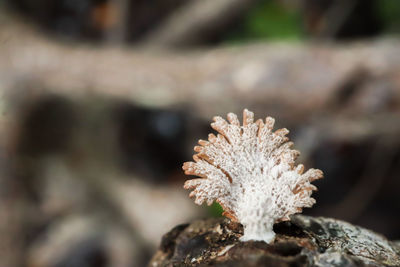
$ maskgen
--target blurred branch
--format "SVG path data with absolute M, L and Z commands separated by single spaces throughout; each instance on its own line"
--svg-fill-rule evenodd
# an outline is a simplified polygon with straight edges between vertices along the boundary
M 334 1 L 332 5 L 326 12 L 322 17 L 322 22 L 320 22 L 322 25 L 319 32 L 315 33 L 317 38 L 333 39 L 337 34 L 340 29 L 344 24 L 354 9 L 357 3 L 357 0 L 340 0 L 338 1 Z
M 27 96 L 43 89 L 51 93 L 64 94 L 77 97 L 92 93 L 119 98 L 151 107 L 172 107 L 188 105 L 191 111 L 201 117 L 208 119 L 216 114 L 224 114 L 228 111 L 239 112 L 246 106 L 258 113 L 267 114 L 291 121 L 298 121 L 331 108 L 332 99 L 344 91 L 346 96 L 340 98 L 340 102 L 333 109 L 353 115 L 375 114 L 388 108 L 399 110 L 400 104 L 400 55 L 398 51 L 400 40 L 390 39 L 379 41 L 368 41 L 339 46 L 329 45 L 300 45 L 264 44 L 240 46 L 181 53 L 156 52 L 151 50 L 128 49 L 107 47 L 103 48 L 63 44 L 48 38 L 39 32 L 10 18 L 2 17 L 4 23 L 0 23 L 0 89 L 9 93 Z M 363 73 L 362 81 L 352 82 L 360 72 L 361 68 Z M 349 90 L 348 86 L 360 88 L 356 90 Z
M 143 44 L 145 45 L 166 47 L 181 46 L 198 43 L 198 42 L 208 38 L 220 30 L 238 16 L 243 13 L 243 10 L 254 4 L 255 0 L 192 0 L 180 9 L 174 13 L 163 23 L 157 28 L 149 33 Z
M 109 0 L 111 12 L 116 13 L 110 15 L 115 21 L 113 26 L 109 28 L 106 32 L 106 39 L 109 43 L 114 44 L 122 44 L 126 39 L 128 20 L 129 0 Z

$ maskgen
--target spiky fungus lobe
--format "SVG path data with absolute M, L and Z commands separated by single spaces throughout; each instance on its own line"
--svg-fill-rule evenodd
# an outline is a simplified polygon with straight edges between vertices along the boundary
M 289 215 L 301 212 L 303 207 L 310 207 L 315 203 L 315 199 L 311 198 L 312 191 L 317 189 L 310 182 L 323 177 L 322 171 L 317 169 L 310 169 L 303 174 L 304 167 L 301 163 L 295 167 L 295 159 L 300 155 L 298 151 L 291 149 L 293 144 L 286 136 L 289 131 L 285 128 L 273 131 L 274 119 L 270 117 L 254 122 L 254 114 L 246 109 L 243 112 L 243 125 L 241 125 L 236 115 L 230 112 L 227 116 L 229 123 L 219 116 L 214 117 L 214 121 L 211 125 L 219 134 L 209 134 L 208 141 L 199 140 L 199 145 L 193 149 L 198 153 L 193 156 L 195 162 L 185 162 L 183 166 L 185 174 L 199 176 L 200 178 L 189 180 L 184 183 L 184 188 L 193 190 L 189 196 L 195 198 L 195 203 L 200 205 L 205 201 L 209 206 L 216 200 L 224 209 L 224 215 L 234 221 L 240 222 L 244 227 L 244 234 L 241 238 L 242 241 L 253 240 L 259 240 L 269 243 L 274 240 L 273 224 L 276 222 L 290 220 Z

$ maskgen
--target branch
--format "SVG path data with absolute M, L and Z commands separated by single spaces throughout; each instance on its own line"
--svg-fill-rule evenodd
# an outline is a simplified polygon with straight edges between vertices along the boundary
M 145 38 L 144 45 L 151 45 L 165 47 L 183 46 L 191 44 L 195 44 L 222 30 L 225 26 L 236 18 L 255 2 L 254 0 L 193 0 L 171 15 L 167 20 L 154 30 Z
M 215 114 L 223 114 L 228 111 L 237 112 L 246 107 L 256 112 L 290 120 L 299 120 L 330 108 L 333 99 L 340 95 L 340 103 L 335 104 L 334 110 L 346 110 L 351 113 L 366 114 L 391 105 L 398 109 L 400 101 L 400 55 L 398 51 L 400 40 L 388 39 L 379 42 L 373 41 L 336 46 L 330 45 L 303 45 L 263 44 L 221 48 L 181 53 L 170 53 L 107 47 L 93 47 L 81 45 L 66 45 L 48 38 L 41 33 L 27 26 L 9 20 L 0 25 L 0 89 L 12 93 L 24 91 L 26 96 L 33 93 L 34 89 L 45 89 L 51 93 L 79 96 L 91 93 L 114 97 L 151 107 L 190 106 L 190 110 L 204 118 L 208 119 Z M 361 81 L 354 82 L 354 75 L 358 76 L 361 68 L 364 74 Z M 349 87 L 358 89 L 348 91 Z

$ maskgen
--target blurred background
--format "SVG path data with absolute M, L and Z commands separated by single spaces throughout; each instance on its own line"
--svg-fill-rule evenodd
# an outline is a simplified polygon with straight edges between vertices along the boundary
M 209 124 L 214 115 L 224 116 L 229 112 L 240 114 L 245 107 L 254 111 L 257 118 L 276 117 L 277 126 L 290 129 L 290 137 L 302 154 L 298 162 L 324 171 L 325 179 L 315 182 L 319 189 L 313 196 L 318 200 L 314 207 L 303 212 L 309 215 L 334 217 L 375 230 L 391 239 L 400 239 L 400 16 L 400 1 L 394 0 L 169 0 L 157 1 L 135 0 L 0 0 L 0 266 L 70 267 L 81 266 L 145 266 L 160 242 L 162 235 L 176 225 L 197 219 L 221 215 L 221 207 L 197 207 L 182 187 L 186 178 L 181 170 L 182 162 L 191 160 L 192 150 L 198 139 L 205 139 L 212 130 Z

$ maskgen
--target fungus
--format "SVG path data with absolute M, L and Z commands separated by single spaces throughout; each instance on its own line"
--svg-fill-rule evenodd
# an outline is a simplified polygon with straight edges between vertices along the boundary
M 209 206 L 215 201 L 219 203 L 224 210 L 223 215 L 236 222 L 240 222 L 244 227 L 244 234 L 240 239 L 241 241 L 256 240 L 268 243 L 274 241 L 273 223 L 290 220 L 290 215 L 301 212 L 303 207 L 310 207 L 315 203 L 315 199 L 311 198 L 312 191 L 318 189 L 310 182 L 323 177 L 322 171 L 317 169 L 310 169 L 304 173 L 304 166 L 300 164 L 296 166 L 295 161 L 299 154 L 297 150 L 290 149 L 293 144 L 286 135 L 290 132 L 285 128 L 273 131 L 274 119 L 270 117 L 254 122 L 254 114 L 246 109 L 243 112 L 243 125 L 240 125 L 237 115 L 230 113 L 226 116 L 229 122 L 218 116 L 214 117 L 214 121 L 210 126 L 220 134 L 209 134 L 208 141 L 199 140 L 199 146 L 195 146 L 194 151 L 198 153 L 193 156 L 194 162 L 184 162 L 183 169 L 186 174 L 201 177 L 195 179 L 187 180 L 184 185 L 185 189 L 193 190 L 189 196 L 195 198 L 195 203 L 200 205 L 205 201 Z

